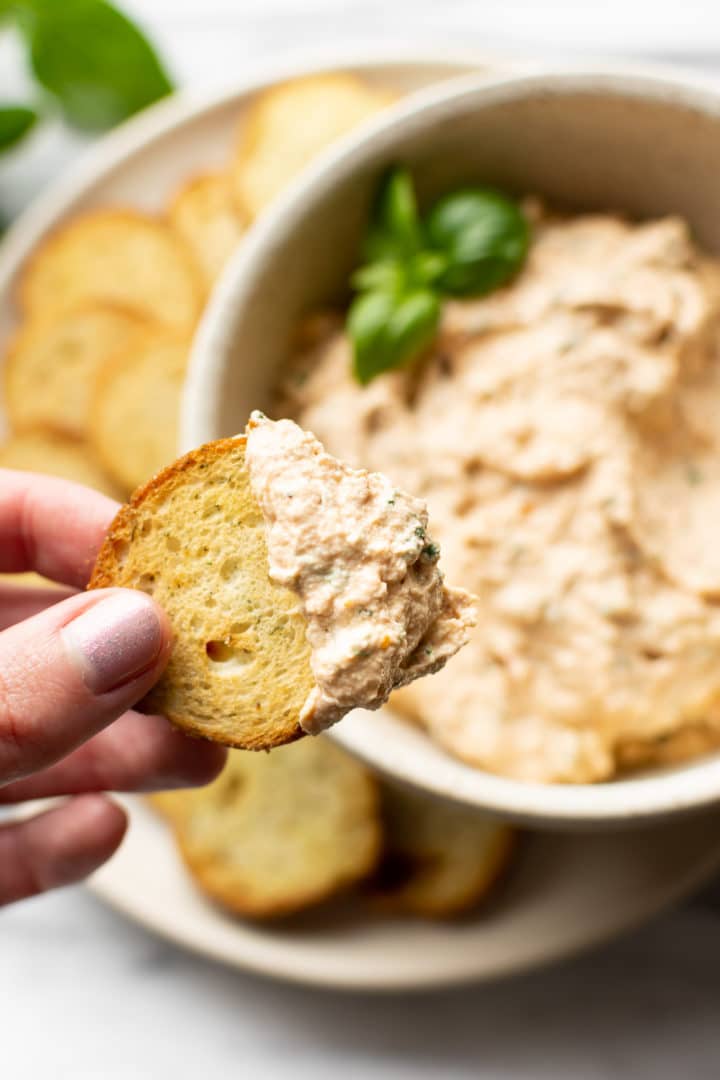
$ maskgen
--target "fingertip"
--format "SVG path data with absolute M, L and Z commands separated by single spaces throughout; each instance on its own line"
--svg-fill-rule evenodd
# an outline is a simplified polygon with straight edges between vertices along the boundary
M 81 794 L 73 797 L 58 808 L 56 815 L 48 814 L 45 843 L 53 853 L 39 873 L 39 880 L 43 890 L 74 883 L 83 879 L 95 871 L 117 851 L 127 831 L 128 819 L 125 810 L 103 794 Z
M 153 610 L 160 629 L 160 647 L 156 664 L 162 671 L 166 665 L 172 650 L 174 636 L 168 615 L 159 603 L 151 596 L 146 593 L 141 593 Z M 138 594 L 138 590 L 124 589 L 118 589 L 117 592 Z
M 79 746 L 144 697 L 159 679 L 167 663 L 173 643 L 166 615 L 154 600 L 139 590 L 111 589 L 75 595 L 0 633 L 0 670 L 3 676 L 0 692 L 0 782 L 10 782 L 47 767 Z
M 196 778 L 201 786 L 216 780 L 222 772 L 227 762 L 228 752 L 227 748 L 207 741 L 204 745 L 203 755 L 198 755 Z
M 142 717 L 145 724 L 143 731 L 143 743 L 149 765 L 146 775 L 146 790 L 168 790 L 182 788 L 202 787 L 216 779 L 224 768 L 227 758 L 227 748 L 217 743 L 189 735 L 171 723 L 166 717 L 158 715 L 146 715 Z M 151 752 L 147 756 L 148 746 Z
M 0 825 L 0 906 L 48 890 L 73 884 L 87 877 L 113 855 L 121 843 L 127 827 L 127 818 L 123 809 L 102 795 L 79 795 L 32 818 Z
M 138 590 L 114 588 L 99 591 L 93 602 L 63 627 L 62 634 L 68 654 L 86 686 L 95 695 L 109 694 L 142 679 L 150 685 L 159 677 L 168 660 L 172 642 L 171 629 L 166 615 L 153 598 Z
M 223 771 L 227 758 L 227 750 L 224 746 L 208 741 L 195 739 L 178 731 L 179 738 L 186 744 L 182 753 L 178 755 L 178 771 L 176 787 L 202 787 L 215 780 Z
M 129 823 L 126 811 L 116 802 L 104 794 L 92 793 L 74 796 L 71 801 L 75 826 L 84 836 L 91 837 L 97 850 L 103 853 L 103 861 L 115 852 L 124 838 Z

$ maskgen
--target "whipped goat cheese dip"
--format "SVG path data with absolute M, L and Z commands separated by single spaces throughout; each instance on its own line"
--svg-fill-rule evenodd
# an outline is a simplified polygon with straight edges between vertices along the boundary
M 278 384 L 273 410 L 314 431 L 329 451 L 356 467 L 381 470 L 427 503 L 448 578 L 478 595 L 481 615 L 466 647 L 450 668 L 427 683 L 402 690 L 392 701 L 452 753 L 484 769 L 527 781 L 582 783 L 603 780 L 635 765 L 677 761 L 720 745 L 720 261 L 699 251 L 685 222 L 674 217 L 636 224 L 611 214 L 556 215 L 537 208 L 527 262 L 512 283 L 486 296 L 448 301 L 435 341 L 416 363 L 383 373 L 363 387 L 353 377 L 350 345 L 341 312 L 314 316 L 302 329 L 297 351 Z
M 465 643 L 474 620 L 474 600 L 466 591 L 446 588 L 438 565 L 439 549 L 429 534 L 426 504 L 396 488 L 383 474 L 352 468 L 328 454 L 317 439 L 288 419 L 273 421 L 255 411 L 248 423 L 246 461 L 253 493 L 265 520 L 270 579 L 295 591 L 307 622 L 307 635 L 312 651 L 311 665 L 316 683 L 299 719 L 306 733 L 319 733 L 354 708 L 377 709 L 394 689 L 440 669 Z

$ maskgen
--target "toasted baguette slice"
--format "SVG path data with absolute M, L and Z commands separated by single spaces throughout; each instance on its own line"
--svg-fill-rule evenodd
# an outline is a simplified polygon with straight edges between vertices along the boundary
M 165 793 L 152 799 L 172 824 L 182 856 L 201 888 L 214 900 L 237 914 L 253 918 L 271 918 L 296 912 L 325 899 L 369 874 L 375 867 L 382 846 L 376 783 L 368 771 L 322 736 L 278 749 L 267 755 L 232 752 L 222 776 L 206 789 Z
M 19 303 L 25 313 L 43 316 L 91 301 L 109 302 L 128 308 L 147 318 L 188 329 L 194 325 L 200 312 L 204 291 L 203 280 L 189 250 L 173 230 L 161 220 L 133 210 L 94 210 L 74 219 L 60 228 L 38 247 L 25 266 L 19 285 Z
M 93 304 L 62 313 L 51 319 L 30 319 L 12 340 L 6 359 L 5 374 L 5 401 L 14 429 L 43 426 L 79 439 L 87 437 L 92 388 L 99 374 L 116 353 L 127 349 L 148 322 L 130 310 L 108 305 Z
M 90 440 L 99 458 L 110 473 L 127 493 L 133 490 L 175 459 L 177 454 L 178 420 L 181 394 L 187 365 L 189 342 L 186 336 L 159 329 L 137 340 L 127 353 L 118 354 L 102 371 L 97 380 L 91 406 Z
M 91 448 L 85 444 L 48 430 L 36 429 L 13 435 L 0 447 L 0 467 L 17 470 L 43 473 L 74 481 L 99 491 L 115 499 L 121 499 L 121 492 L 97 461 Z
M 229 177 L 223 173 L 209 173 L 190 180 L 177 191 L 168 209 L 168 216 L 171 224 L 192 251 L 208 287 L 212 285 L 241 238 L 247 221 L 240 213 L 234 200 Z
M 260 95 L 243 124 L 240 142 L 233 169 L 234 194 L 239 207 L 253 217 L 257 216 L 279 193 L 320 151 L 391 102 L 392 94 L 371 87 L 349 74 L 338 73 L 301 78 L 273 88 Z
M 465 912 L 485 898 L 511 860 L 515 844 L 514 830 L 463 807 L 383 784 L 382 798 L 385 850 L 380 872 L 373 888 L 375 900 L 385 910 L 428 917 L 447 917 Z
M 304 620 L 295 593 L 270 581 L 263 518 L 251 492 L 245 461 L 245 437 L 238 437 L 206 445 L 180 459 L 139 490 L 118 515 L 99 554 L 89 587 L 124 586 L 142 589 L 154 595 L 169 616 L 176 640 L 166 672 L 148 697 L 150 705 L 190 733 L 243 749 L 265 749 L 300 738 L 299 714 L 314 683 Z

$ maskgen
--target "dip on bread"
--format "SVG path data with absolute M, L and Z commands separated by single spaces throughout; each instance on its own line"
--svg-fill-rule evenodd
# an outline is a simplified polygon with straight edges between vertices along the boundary
M 473 617 L 473 600 L 465 591 L 445 588 L 438 565 L 439 549 L 428 533 L 428 513 L 423 502 L 397 489 L 384 475 L 351 468 L 327 454 L 316 438 L 289 420 L 272 421 L 256 411 L 248 424 L 246 458 L 251 487 L 265 522 L 270 580 L 296 591 L 307 626 L 307 636 L 312 650 L 311 663 L 315 684 L 299 717 L 303 730 L 314 735 L 333 724 L 354 707 L 376 709 L 386 701 L 391 691 L 442 668 L 467 640 Z
M 683 221 L 673 218 L 635 225 L 610 215 L 545 217 L 538 213 L 528 260 L 513 283 L 484 298 L 448 301 L 435 342 L 415 364 L 380 375 L 364 387 L 355 382 L 341 316 L 313 317 L 279 390 L 273 413 L 294 418 L 352 466 L 384 471 L 392 481 L 426 501 L 448 577 L 480 597 L 478 624 L 453 666 L 425 683 L 406 687 L 392 700 L 454 754 L 491 771 L 529 781 L 586 782 L 607 779 L 629 764 L 674 760 L 720 743 L 720 263 L 698 252 Z

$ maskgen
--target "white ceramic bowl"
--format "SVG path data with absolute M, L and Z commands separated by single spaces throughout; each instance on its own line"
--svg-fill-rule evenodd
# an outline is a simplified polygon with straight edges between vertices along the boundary
M 357 260 L 360 237 L 378 176 L 386 165 L 399 161 L 410 165 L 422 195 L 431 196 L 471 177 L 517 191 L 540 192 L 552 202 L 583 208 L 618 209 L 639 217 L 675 212 L 686 217 L 704 248 L 720 253 L 720 90 L 710 82 L 683 76 L 634 73 L 613 68 L 593 71 L 549 70 L 488 80 L 471 76 L 431 89 L 392 110 L 333 149 L 291 187 L 248 236 L 219 283 L 197 337 L 184 406 L 182 437 L 185 448 L 241 430 L 252 407 L 265 407 L 271 383 L 288 355 L 290 333 L 299 315 L 337 296 Z M 560 827 L 620 826 L 661 819 L 717 802 L 720 798 L 720 755 L 606 784 L 570 786 L 526 784 L 496 777 L 452 758 L 426 736 L 385 709 L 378 715 L 352 714 L 333 730 L 338 741 L 383 771 L 419 787 L 521 821 Z

